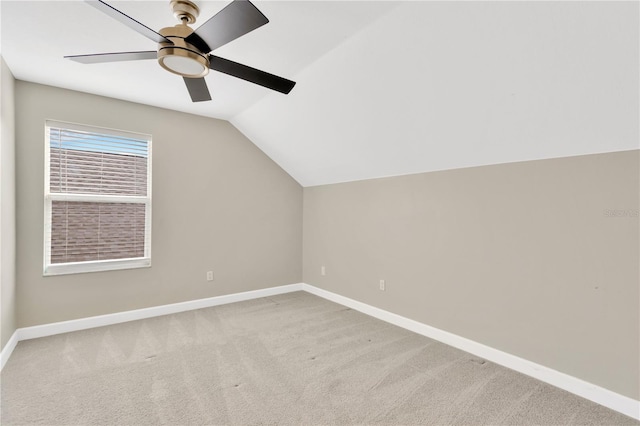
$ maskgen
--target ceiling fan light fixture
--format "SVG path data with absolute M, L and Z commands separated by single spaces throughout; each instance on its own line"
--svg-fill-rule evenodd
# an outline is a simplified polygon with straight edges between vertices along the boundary
M 198 52 L 178 47 L 164 47 L 158 51 L 158 61 L 161 66 L 168 71 L 188 78 L 199 78 L 208 74 L 209 70 L 209 62 L 208 58 Z
M 185 41 L 186 37 L 193 33 L 192 29 L 184 23 L 174 26 L 161 29 L 159 33 L 171 41 L 171 43 L 164 42 L 160 42 L 158 46 L 158 53 L 157 58 L 160 65 L 167 71 L 189 78 L 198 78 L 203 77 L 209 73 L 209 59 L 205 54 L 199 51 L 196 47 Z

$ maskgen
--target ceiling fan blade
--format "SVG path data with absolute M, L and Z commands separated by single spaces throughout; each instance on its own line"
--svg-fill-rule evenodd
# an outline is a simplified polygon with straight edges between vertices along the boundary
M 148 27 L 101 0 L 84 0 L 89 4 L 99 10 L 146 37 L 157 43 L 163 42 L 173 44 L 170 40 Z
M 194 31 L 195 32 L 185 38 L 185 41 L 197 47 L 201 52 L 206 53 L 216 49 L 241 36 L 269 22 L 269 21 L 249 0 L 235 0 L 228 5 Z
M 192 100 L 194 102 L 208 101 L 211 100 L 211 96 L 204 78 L 189 78 L 183 77 L 184 80 Z
M 77 62 L 86 64 L 103 63 L 126 61 L 144 60 L 151 59 L 157 59 L 157 51 L 139 51 L 137 52 L 127 52 L 107 53 L 80 55 L 76 55 L 64 56 L 65 59 L 69 59 Z
M 254 83 L 259 85 L 282 93 L 287 94 L 292 90 L 296 83 L 286 79 L 257 69 L 232 61 L 219 57 L 213 55 L 209 55 L 210 64 L 210 68 L 214 70 Z

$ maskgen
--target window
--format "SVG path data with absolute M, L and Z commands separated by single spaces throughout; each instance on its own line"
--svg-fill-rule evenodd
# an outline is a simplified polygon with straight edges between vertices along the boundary
M 150 266 L 151 201 L 151 136 L 53 121 L 47 121 L 45 128 L 45 236 L 44 275 L 52 275 L 144 267 Z

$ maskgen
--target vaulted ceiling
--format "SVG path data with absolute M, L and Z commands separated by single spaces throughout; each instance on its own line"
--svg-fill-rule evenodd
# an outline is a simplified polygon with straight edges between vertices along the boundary
M 269 19 L 270 23 L 216 50 L 214 54 L 294 80 L 298 85 L 286 96 L 213 71 L 207 78 L 213 101 L 192 104 L 181 78 L 163 71 L 155 61 L 84 65 L 63 59 L 63 55 L 155 49 L 155 44 L 81 1 L 1 1 L 0 6 L 2 30 L 1 53 L 16 78 L 230 121 L 245 135 L 304 186 L 490 164 L 635 149 L 639 148 L 639 2 L 593 2 L 253 1 Z M 113 6 L 155 30 L 177 24 L 166 1 L 109 1 Z M 202 9 L 196 27 L 225 6 L 228 2 L 195 1 Z

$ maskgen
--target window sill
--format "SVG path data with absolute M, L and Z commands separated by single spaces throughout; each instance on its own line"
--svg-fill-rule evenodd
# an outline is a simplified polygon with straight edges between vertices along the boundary
M 128 269 L 151 267 L 151 258 L 136 258 L 134 259 L 122 259 L 98 261 L 81 262 L 54 264 L 45 266 L 43 273 L 43 276 L 49 276 L 106 271 Z

